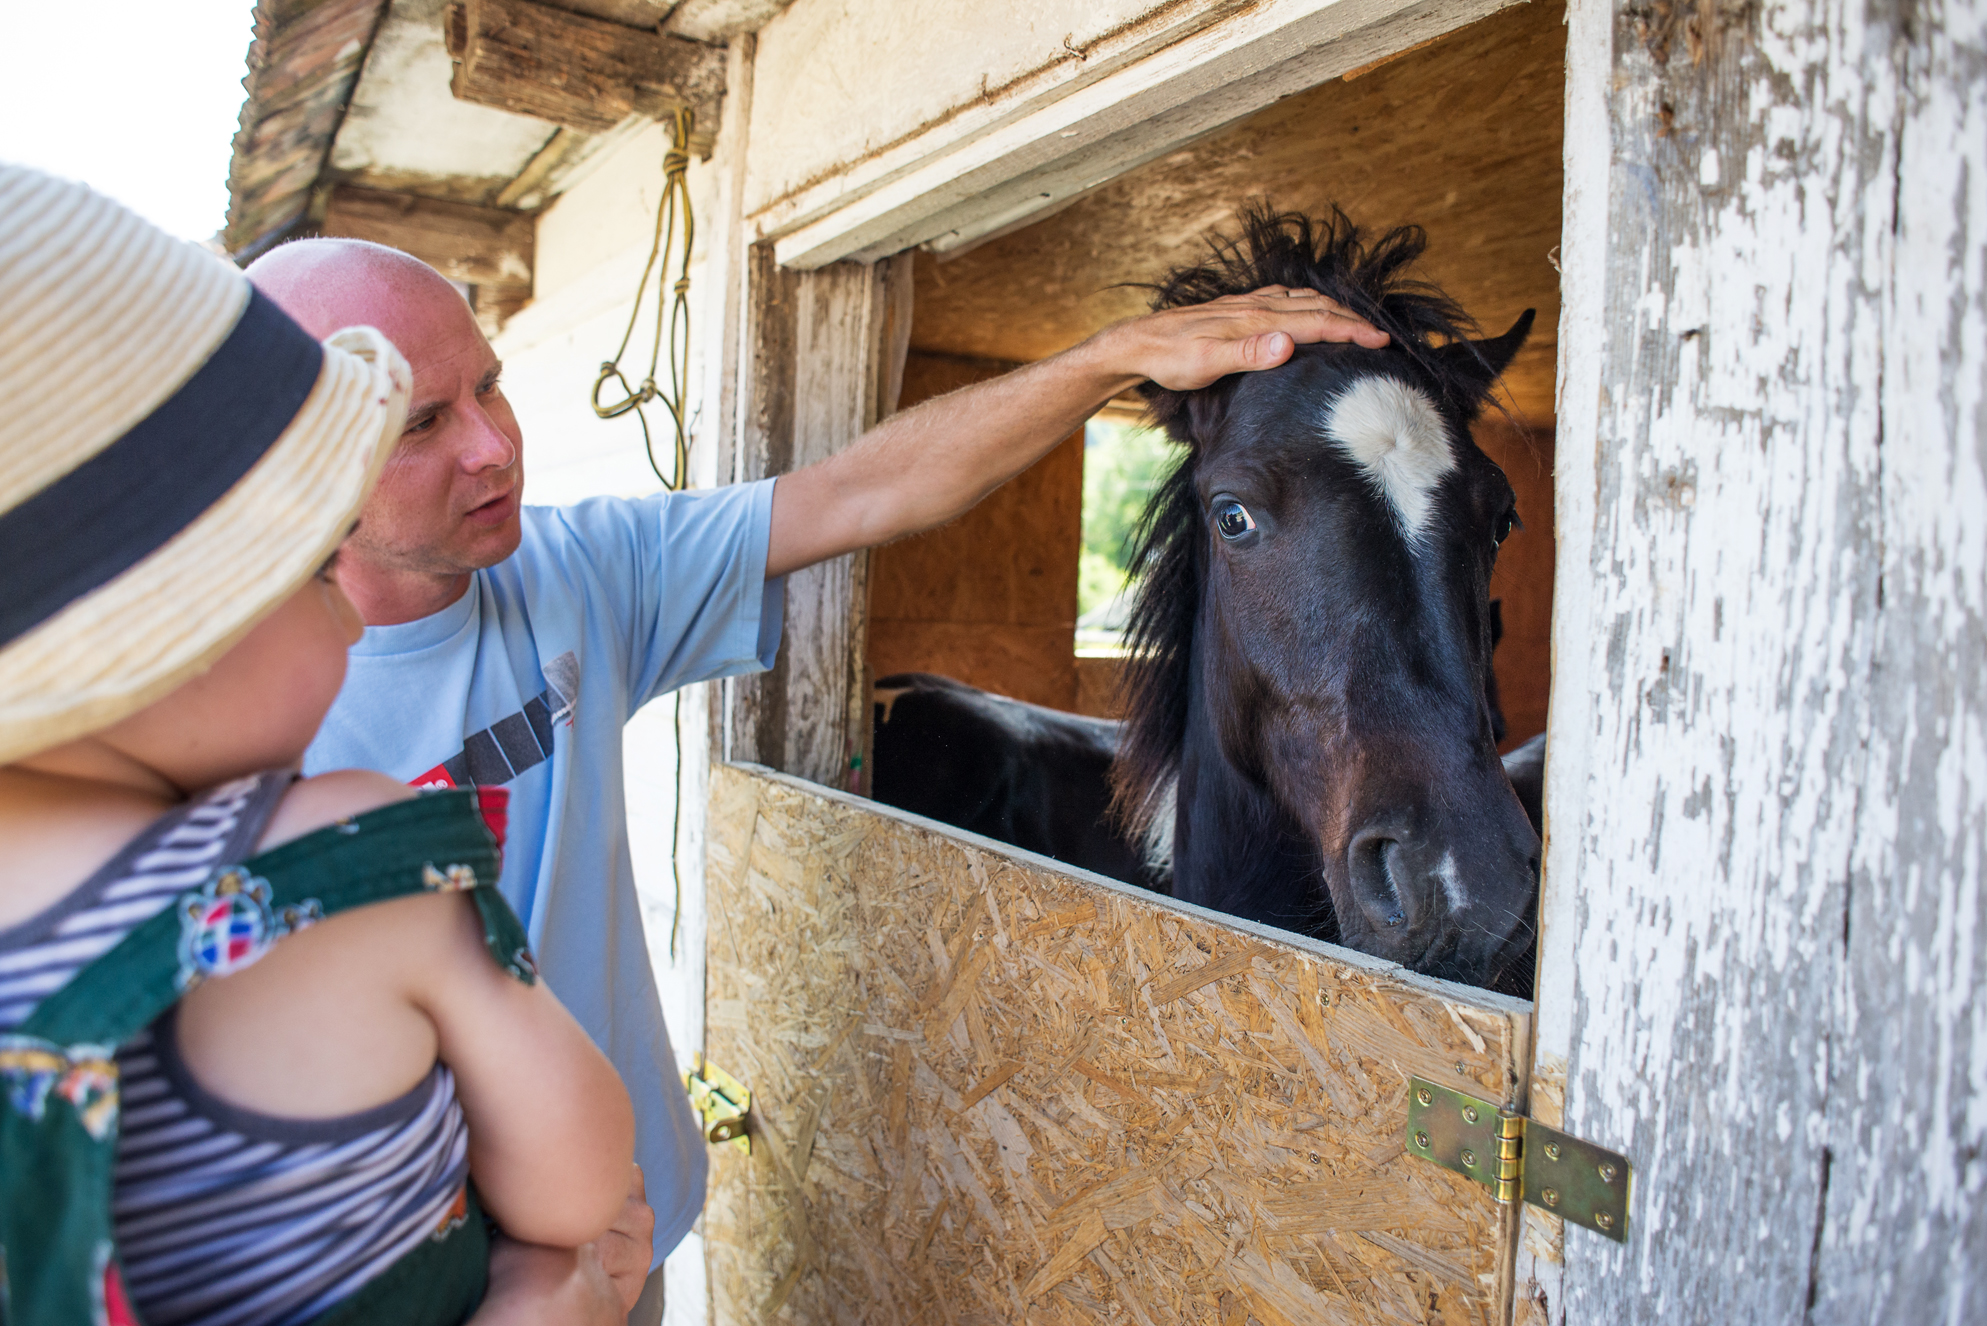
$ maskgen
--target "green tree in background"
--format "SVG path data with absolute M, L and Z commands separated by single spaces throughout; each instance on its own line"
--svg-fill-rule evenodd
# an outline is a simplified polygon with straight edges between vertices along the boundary
M 1159 431 L 1094 419 L 1086 426 L 1083 477 L 1082 547 L 1079 574 L 1079 618 L 1107 605 L 1124 587 L 1129 571 L 1130 540 L 1151 496 L 1177 459 L 1178 449 Z

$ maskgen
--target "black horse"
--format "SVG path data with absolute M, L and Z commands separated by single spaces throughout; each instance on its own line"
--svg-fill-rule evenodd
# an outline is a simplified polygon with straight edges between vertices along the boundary
M 1154 417 L 1187 452 L 1150 507 L 1133 559 L 1142 576 L 1130 630 L 1126 734 L 1113 773 L 1117 810 L 1136 829 L 1175 786 L 1174 895 L 1233 914 L 1326 937 L 1432 974 L 1488 986 L 1530 949 L 1539 842 L 1496 755 L 1489 701 L 1491 626 L 1487 588 L 1499 545 L 1516 524 L 1514 492 L 1500 469 L 1472 443 L 1469 427 L 1530 328 L 1530 312 L 1497 340 L 1472 340 L 1474 326 L 1452 299 L 1406 275 L 1426 243 L 1418 228 L 1393 229 L 1372 243 L 1337 210 L 1324 222 L 1257 209 L 1244 214 L 1241 239 L 1217 243 L 1208 262 L 1174 272 L 1158 289 L 1157 307 L 1194 304 L 1271 285 L 1318 290 L 1390 333 L 1387 349 L 1305 345 L 1279 370 L 1234 376 L 1198 392 L 1146 389 Z
M 1182 459 L 1149 506 L 1133 556 L 1139 579 L 1126 672 L 1127 715 L 1109 767 L 1118 849 L 1171 839 L 1171 892 L 1183 900 L 1349 945 L 1431 974 L 1483 985 L 1528 986 L 1539 840 L 1494 749 L 1489 581 L 1498 545 L 1516 524 L 1513 493 L 1501 471 L 1471 441 L 1468 427 L 1529 330 L 1531 313 L 1496 340 L 1473 339 L 1474 326 L 1453 300 L 1405 275 L 1425 245 L 1418 228 L 1393 229 L 1371 242 L 1337 210 L 1324 222 L 1252 209 L 1237 241 L 1216 241 L 1208 262 L 1176 271 L 1157 288 L 1156 308 L 1193 304 L 1272 285 L 1319 290 L 1391 334 L 1387 349 L 1306 345 L 1278 370 L 1233 376 L 1195 393 L 1146 388 L 1153 416 L 1183 448 Z M 1087 753 L 1068 770 L 1091 779 L 1099 739 L 1068 733 Z M 880 796 L 888 763 L 880 724 L 876 768 Z
M 1152 842 L 1135 841 L 1112 817 L 1109 770 L 1119 747 L 1121 723 L 1046 708 L 984 691 L 947 677 L 922 672 L 880 677 L 875 684 L 871 795 L 877 800 L 1110 877 L 1169 893 L 1169 824 L 1154 825 Z

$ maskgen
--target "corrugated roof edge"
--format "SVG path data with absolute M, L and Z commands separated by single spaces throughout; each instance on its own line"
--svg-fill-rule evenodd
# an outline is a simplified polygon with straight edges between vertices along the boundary
M 333 144 L 389 0 L 257 0 L 244 84 L 245 94 L 230 169 L 230 204 L 222 241 L 238 262 L 248 262 L 307 222 Z

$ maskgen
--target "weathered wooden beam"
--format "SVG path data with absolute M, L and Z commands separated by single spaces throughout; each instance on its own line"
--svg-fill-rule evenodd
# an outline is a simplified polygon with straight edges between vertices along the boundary
M 723 49 L 583 15 L 526 0 L 464 0 L 444 10 L 444 38 L 455 69 L 450 89 L 456 98 L 565 125 L 590 133 L 606 132 L 631 114 L 662 115 L 687 105 L 699 125 L 714 126 L 725 82 Z
M 329 197 L 322 234 L 365 239 L 403 250 L 435 267 L 450 279 L 479 286 L 531 285 L 535 228 L 534 217 L 525 213 L 341 184 Z
M 768 244 L 751 250 L 746 414 L 740 434 L 738 476 L 750 480 L 791 472 L 840 451 L 876 422 L 890 373 L 883 371 L 897 351 L 893 338 L 892 269 L 909 257 L 870 264 L 839 264 L 811 273 L 788 273 L 776 267 Z M 731 681 L 730 728 L 725 746 L 732 758 L 764 763 L 829 786 L 846 787 L 867 731 L 868 691 L 865 678 L 868 553 L 856 553 L 811 566 L 786 577 L 784 642 L 772 671 Z

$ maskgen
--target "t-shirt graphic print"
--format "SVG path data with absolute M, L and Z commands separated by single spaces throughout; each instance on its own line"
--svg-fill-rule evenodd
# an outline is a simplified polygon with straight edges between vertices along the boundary
M 409 781 L 415 787 L 499 786 L 552 757 L 555 730 L 560 724 L 571 728 L 573 711 L 578 698 L 580 669 L 575 652 L 566 650 L 543 667 L 548 687 L 520 710 L 466 737 L 461 751 Z

